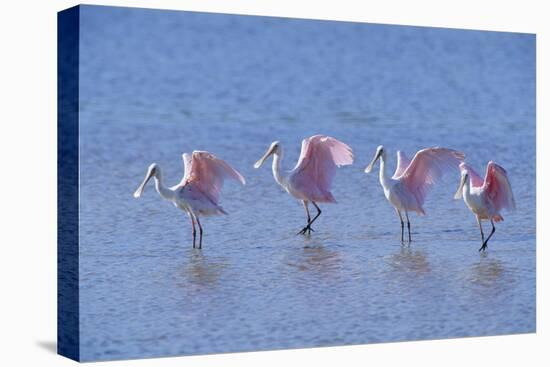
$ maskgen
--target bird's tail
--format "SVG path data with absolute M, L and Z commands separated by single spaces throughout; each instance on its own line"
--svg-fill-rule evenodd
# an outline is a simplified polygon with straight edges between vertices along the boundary
M 317 196 L 313 199 L 313 201 L 325 203 L 337 203 L 336 199 L 334 197 L 330 191 L 326 191 Z
M 492 219 L 496 222 L 499 222 L 504 220 L 504 218 L 499 214 L 494 216 L 493 217 Z

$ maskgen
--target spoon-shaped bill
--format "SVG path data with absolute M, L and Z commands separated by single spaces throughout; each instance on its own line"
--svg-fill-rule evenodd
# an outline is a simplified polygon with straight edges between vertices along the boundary
M 258 168 L 274 153 L 275 149 L 275 148 L 274 144 L 272 144 L 261 158 L 254 164 L 254 168 Z
M 153 176 L 155 172 L 156 167 L 155 165 L 151 165 L 148 170 L 146 175 L 143 181 L 139 186 L 135 192 L 133 193 L 134 198 L 139 198 L 142 194 L 146 185 L 148 182 Z
M 381 151 L 379 150 L 377 150 L 374 157 L 367 167 L 366 168 L 364 172 L 366 173 L 370 173 L 372 170 L 374 166 L 374 165 L 378 159 L 379 159 L 381 155 Z

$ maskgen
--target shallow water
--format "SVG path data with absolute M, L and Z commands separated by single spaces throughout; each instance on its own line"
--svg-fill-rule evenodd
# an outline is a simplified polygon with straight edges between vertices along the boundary
M 80 275 L 81 359 L 93 360 L 274 349 L 535 332 L 535 39 L 534 35 L 361 24 L 92 7 L 83 7 L 81 21 Z M 518 208 L 500 223 L 486 253 L 479 254 L 479 234 L 475 219 L 462 202 L 451 199 L 460 179 L 457 172 L 432 191 L 425 206 L 427 216 L 411 215 L 413 244 L 401 246 L 399 220 L 385 199 L 376 174 L 362 173 L 380 143 L 387 147 L 392 170 L 397 148 L 411 156 L 422 147 L 440 145 L 462 150 L 483 176 L 487 160 L 494 160 L 508 169 Z M 317 133 L 330 134 L 354 148 L 355 165 L 339 169 L 332 190 L 339 204 L 325 206 L 310 238 L 295 235 L 306 221 L 302 206 L 275 184 L 269 166 L 255 171 L 252 166 L 273 140 L 280 140 L 285 150 L 285 167 L 292 168 L 298 158 L 301 139 Z M 183 173 L 181 153 L 207 149 L 236 167 L 248 179 L 245 188 L 229 182 L 222 193 L 222 205 L 230 215 L 204 219 L 205 235 L 202 250 L 192 249 L 189 218 L 158 196 L 151 184 L 138 201 L 132 197 L 150 162 L 158 162 L 168 185 L 178 183 Z

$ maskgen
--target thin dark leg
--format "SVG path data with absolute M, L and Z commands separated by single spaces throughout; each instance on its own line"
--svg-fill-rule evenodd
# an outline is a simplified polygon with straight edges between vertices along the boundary
M 199 228 L 199 249 L 202 249 L 202 244 L 203 230 L 202 226 L 198 217 L 196 218 Z
M 405 211 L 406 215 L 408 231 L 408 239 L 409 245 L 412 241 L 411 236 L 411 227 L 408 215 L 408 213 L 409 212 Z
M 485 251 L 487 247 L 487 244 L 490 239 L 495 232 L 496 229 L 495 228 L 493 220 L 491 218 L 491 221 L 492 229 L 490 234 L 484 242 L 482 246 L 479 250 L 480 251 Z
M 480 218 L 476 216 L 476 217 L 480 231 L 481 235 L 482 242 L 482 246 L 485 241 L 484 234 L 482 226 L 481 220 Z
M 303 230 L 298 233 L 303 234 L 305 234 L 306 231 L 309 231 L 310 234 L 313 230 L 311 227 L 311 226 L 315 220 L 319 217 L 322 212 L 320 208 L 318 206 L 314 201 L 311 201 L 311 202 L 315 207 L 317 209 L 317 213 L 315 217 L 310 221 L 309 222 L 307 226 L 302 229 Z
M 307 216 L 307 223 L 309 224 L 311 222 L 310 211 L 309 213 L 308 203 L 305 199 L 303 202 L 303 206 L 304 205 Z
M 401 212 L 397 209 L 395 209 L 397 213 L 399 216 L 401 227 L 401 243 L 404 244 L 404 222 L 402 218 Z
M 316 219 L 320 216 L 322 212 L 318 205 L 313 201 L 312 202 L 312 203 L 315 207 L 317 209 L 317 213 L 315 217 L 313 218 L 309 224 L 309 228 L 311 226 Z
M 190 216 L 192 224 L 192 230 L 193 244 L 193 248 L 195 248 L 196 236 L 195 220 L 194 220 L 193 216 Z
M 306 212 L 307 218 L 307 225 L 299 232 L 296 234 L 305 234 L 307 230 L 309 234 L 313 231 L 310 226 L 311 220 L 310 214 L 308 206 L 308 202 L 307 200 L 303 200 L 302 202 Z

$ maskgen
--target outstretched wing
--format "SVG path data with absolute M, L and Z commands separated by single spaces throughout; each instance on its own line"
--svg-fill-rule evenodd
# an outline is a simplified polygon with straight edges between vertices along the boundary
M 409 165 L 411 161 L 408 158 L 404 152 L 398 150 L 397 153 L 397 166 L 393 176 L 391 177 L 394 179 L 398 179 L 403 173 Z
M 324 201 L 335 201 L 330 194 L 330 189 L 337 167 L 352 164 L 353 160 L 353 156 L 352 149 L 344 143 L 332 137 L 320 135 L 315 135 L 302 141 L 301 153 L 298 161 L 291 173 L 293 184 L 295 188 L 307 195 L 313 200 Z
M 482 190 L 486 193 L 486 197 L 490 202 L 497 213 L 504 208 L 513 210 L 515 207 L 515 202 L 512 191 L 510 182 L 509 181 L 506 170 L 492 161 L 490 161 L 487 166 L 486 173 Z
M 191 171 L 192 160 L 192 156 L 191 155 L 187 153 L 183 153 L 182 155 L 182 159 L 184 164 L 184 175 L 182 179 L 182 183 L 186 182 L 188 179 L 190 175 Z
M 470 177 L 471 182 L 473 187 L 479 187 L 483 186 L 484 182 L 484 181 L 474 169 L 470 166 L 463 162 L 459 165 L 460 169 L 466 171 Z
M 427 193 L 431 185 L 439 181 L 445 172 L 458 167 L 465 157 L 463 153 L 455 150 L 438 147 L 433 147 L 420 150 L 415 155 L 410 164 L 399 178 L 411 193 L 416 197 L 419 204 L 423 204 Z
M 194 151 L 190 157 L 187 153 L 182 155 L 185 169 L 184 180 L 184 184 L 193 183 L 199 190 L 210 198 L 214 203 L 218 203 L 220 194 L 225 178 L 233 179 L 244 185 L 245 181 L 244 177 L 237 171 L 224 161 L 210 153 L 205 151 Z

